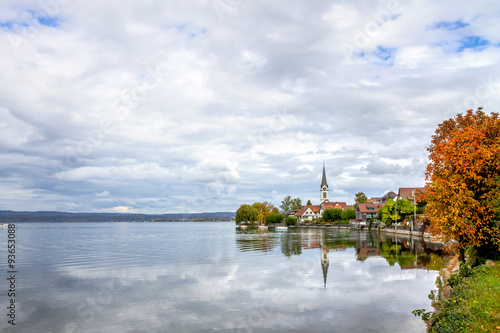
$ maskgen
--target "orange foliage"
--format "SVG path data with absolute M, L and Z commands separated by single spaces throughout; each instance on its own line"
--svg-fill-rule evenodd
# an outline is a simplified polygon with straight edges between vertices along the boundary
M 485 114 L 480 107 L 477 111 L 470 110 L 464 115 L 460 114 L 440 124 L 432 138 L 432 142 L 428 150 L 430 154 L 426 172 L 427 183 L 424 198 L 427 202 L 426 212 L 429 216 L 433 231 L 444 236 L 446 241 L 453 239 L 458 242 L 454 245 L 460 249 L 471 245 L 476 247 L 491 246 L 500 250 L 500 231 L 499 227 L 500 213 L 500 119 L 498 113 Z

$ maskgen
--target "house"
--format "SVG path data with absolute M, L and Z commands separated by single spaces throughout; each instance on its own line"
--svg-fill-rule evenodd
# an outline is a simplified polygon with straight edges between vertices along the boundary
M 380 197 L 373 197 L 368 200 L 369 203 L 384 203 L 388 200 L 391 199 L 395 199 L 397 196 L 395 192 L 389 191 L 384 196 Z
M 357 205 L 356 212 L 356 220 L 365 222 L 369 219 L 372 218 L 377 217 L 377 214 L 380 208 L 384 206 L 384 203 L 360 203 Z
M 397 196 L 395 192 L 391 191 L 388 192 L 382 197 L 380 202 L 381 202 L 385 203 L 387 200 L 392 199 L 394 200 Z
M 425 188 L 423 187 L 407 187 L 403 188 L 399 188 L 398 193 L 396 198 L 399 199 L 409 200 L 415 203 L 416 204 L 419 194 L 424 192 Z M 413 200 L 416 199 L 415 201 Z
M 297 211 L 295 215 L 299 220 L 299 223 L 305 223 L 313 221 L 321 217 L 321 213 L 320 212 L 321 210 L 320 205 L 307 205 Z

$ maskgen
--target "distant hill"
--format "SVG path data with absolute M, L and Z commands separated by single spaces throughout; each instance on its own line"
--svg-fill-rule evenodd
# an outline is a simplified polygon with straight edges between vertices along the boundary
M 196 213 L 164 214 L 141 214 L 107 213 L 74 213 L 51 211 L 29 212 L 20 212 L 4 210 L 0 210 L 0 222 L 90 222 L 129 222 L 138 221 L 161 222 L 186 221 L 230 221 L 235 219 L 235 212 Z

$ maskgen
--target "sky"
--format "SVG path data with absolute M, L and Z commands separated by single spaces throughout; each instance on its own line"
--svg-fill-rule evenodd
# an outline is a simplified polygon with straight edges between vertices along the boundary
M 331 201 L 354 202 L 354 193 L 363 192 L 370 198 L 403 187 L 423 187 L 430 140 L 439 123 L 469 109 L 483 107 L 485 112 L 500 112 L 500 3 L 495 0 L 461 1 L 344 1 L 176 0 L 164 1 L 2 0 L 0 8 L 0 210 L 90 212 L 173 213 L 235 211 L 241 204 L 266 201 L 278 206 L 287 194 L 318 205 L 323 162 L 327 173 Z

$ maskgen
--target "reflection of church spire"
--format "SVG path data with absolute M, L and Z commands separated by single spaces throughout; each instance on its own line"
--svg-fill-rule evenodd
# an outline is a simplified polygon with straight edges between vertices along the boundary
M 321 263 L 323 274 L 324 282 L 324 286 L 326 289 L 327 275 L 329 264 L 329 253 L 327 249 L 326 250 L 322 243 L 321 246 Z

